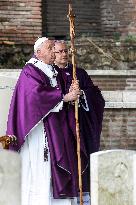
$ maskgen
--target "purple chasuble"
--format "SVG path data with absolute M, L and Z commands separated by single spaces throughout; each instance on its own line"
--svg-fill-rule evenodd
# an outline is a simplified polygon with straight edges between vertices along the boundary
M 17 82 L 13 95 L 11 102 L 10 107 L 8 118 L 7 129 L 7 134 L 10 135 L 15 135 L 17 138 L 17 144 L 12 146 L 11 144 L 10 149 L 14 150 L 19 151 L 25 140 L 25 138 L 36 124 L 41 121 L 44 116 L 48 114 L 48 112 L 56 106 L 62 99 L 62 94 L 61 90 L 57 87 L 51 87 L 50 84 L 49 79 L 42 71 L 31 64 L 27 64 L 23 69 Z
M 88 155 L 89 154 L 95 152 L 99 150 L 100 142 L 100 136 L 102 128 L 103 113 L 104 111 L 105 102 L 101 93 L 101 92 L 98 87 L 94 85 L 90 77 L 85 70 L 81 68 L 77 68 L 76 72 L 79 83 L 80 89 L 83 90 L 86 96 L 87 104 L 88 102 L 89 111 L 85 111 L 81 104 L 82 104 L 86 103 L 83 101 L 85 100 L 80 97 L 79 101 L 80 101 L 79 113 L 80 129 L 80 133 L 83 137 L 83 140 L 86 145 L 85 146 Z M 66 68 L 62 69 L 58 68 L 55 64 L 54 67 L 58 72 L 58 75 L 61 85 L 64 88 L 62 89 L 64 93 L 68 93 L 70 86 L 72 82 L 73 69 L 71 64 L 67 64 L 69 65 Z M 74 117 L 71 117 L 71 113 L 69 110 L 68 115 L 69 115 L 72 120 L 72 122 L 70 119 L 70 123 L 73 130 L 74 129 L 72 125 Z M 69 106 L 70 110 L 74 109 L 74 106 L 70 105 Z

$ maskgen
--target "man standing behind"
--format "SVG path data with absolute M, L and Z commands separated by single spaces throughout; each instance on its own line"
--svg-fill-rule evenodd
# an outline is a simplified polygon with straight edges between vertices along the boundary
M 88 163 L 89 165 L 89 158 L 90 154 L 99 150 L 100 144 L 100 137 L 102 126 L 103 114 L 105 102 L 98 87 L 94 85 L 92 81 L 85 70 L 80 68 L 76 69 L 77 80 L 73 84 L 72 82 L 73 68 L 72 64 L 68 63 L 69 59 L 68 49 L 65 42 L 63 41 L 56 41 L 55 44 L 55 53 L 56 59 L 55 57 L 54 67 L 58 72 L 59 78 L 61 83 L 63 94 L 67 94 L 70 91 L 74 90 L 75 88 L 80 90 L 79 105 L 79 124 L 80 128 L 81 148 L 81 155 L 82 165 L 83 167 L 84 157 L 82 156 L 82 152 L 86 153 Z M 88 196 L 87 195 L 89 191 L 89 175 L 90 177 L 89 170 L 89 166 L 82 172 L 83 188 L 84 196 Z M 67 115 L 68 115 L 69 123 L 69 124 L 72 130 L 73 129 L 73 125 L 75 122 L 71 119 L 74 119 L 73 112 L 74 114 L 74 106 L 70 103 L 69 103 Z
M 25 65 L 21 73 L 15 88 L 10 107 L 7 126 L 7 135 L 15 135 L 17 138 L 17 143 L 9 147 L 13 150 L 19 151 L 22 157 L 22 205 L 55 205 L 60 204 L 71 205 L 71 199 L 67 198 L 77 196 L 77 188 L 75 176 L 71 174 L 71 160 L 74 165 L 75 159 L 74 153 L 75 153 L 69 131 L 66 119 L 64 104 L 77 99 L 79 94 L 79 89 L 72 90 L 66 94 L 63 94 L 59 81 L 57 71 L 53 69 L 51 65 L 54 61 L 54 41 L 49 40 L 44 37 L 39 39 L 35 42 L 34 49 L 34 55 Z M 65 198 L 67 199 L 60 199 Z

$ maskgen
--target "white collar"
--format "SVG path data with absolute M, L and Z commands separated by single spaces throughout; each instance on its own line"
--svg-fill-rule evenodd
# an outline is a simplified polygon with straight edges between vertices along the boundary
M 68 68 L 68 62 L 67 64 L 64 68 L 60 67 L 56 64 L 54 63 L 57 67 L 61 69 Z
M 50 65 L 49 64 L 45 64 L 44 62 L 34 58 L 32 58 L 25 64 L 30 63 L 34 65 L 44 72 L 46 76 L 47 75 L 49 78 L 53 78 L 57 76 L 58 72 Z

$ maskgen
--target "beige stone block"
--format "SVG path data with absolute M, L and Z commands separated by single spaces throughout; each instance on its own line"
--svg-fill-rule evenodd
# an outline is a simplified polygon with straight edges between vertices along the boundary
M 127 92 L 129 91 L 124 91 L 123 94 L 123 102 L 136 102 L 136 92 L 135 91 L 131 91 Z
M 91 205 L 136 205 L 136 151 L 122 150 L 111 150 L 107 151 L 102 151 L 95 153 L 92 154 L 90 158 L 91 160 Z
M 122 96 L 123 96 L 122 92 L 118 91 L 103 91 L 102 93 L 106 102 L 122 102 Z
M 0 205 L 21 205 L 21 162 L 19 154 L 9 151 L 0 149 Z

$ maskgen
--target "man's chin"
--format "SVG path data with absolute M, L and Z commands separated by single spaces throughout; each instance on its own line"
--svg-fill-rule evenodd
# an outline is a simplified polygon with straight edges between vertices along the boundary
M 66 63 L 67 65 L 68 59 L 63 59 L 62 62 L 63 63 L 65 64 Z
M 50 60 L 50 64 L 54 64 L 55 58 L 53 58 Z

